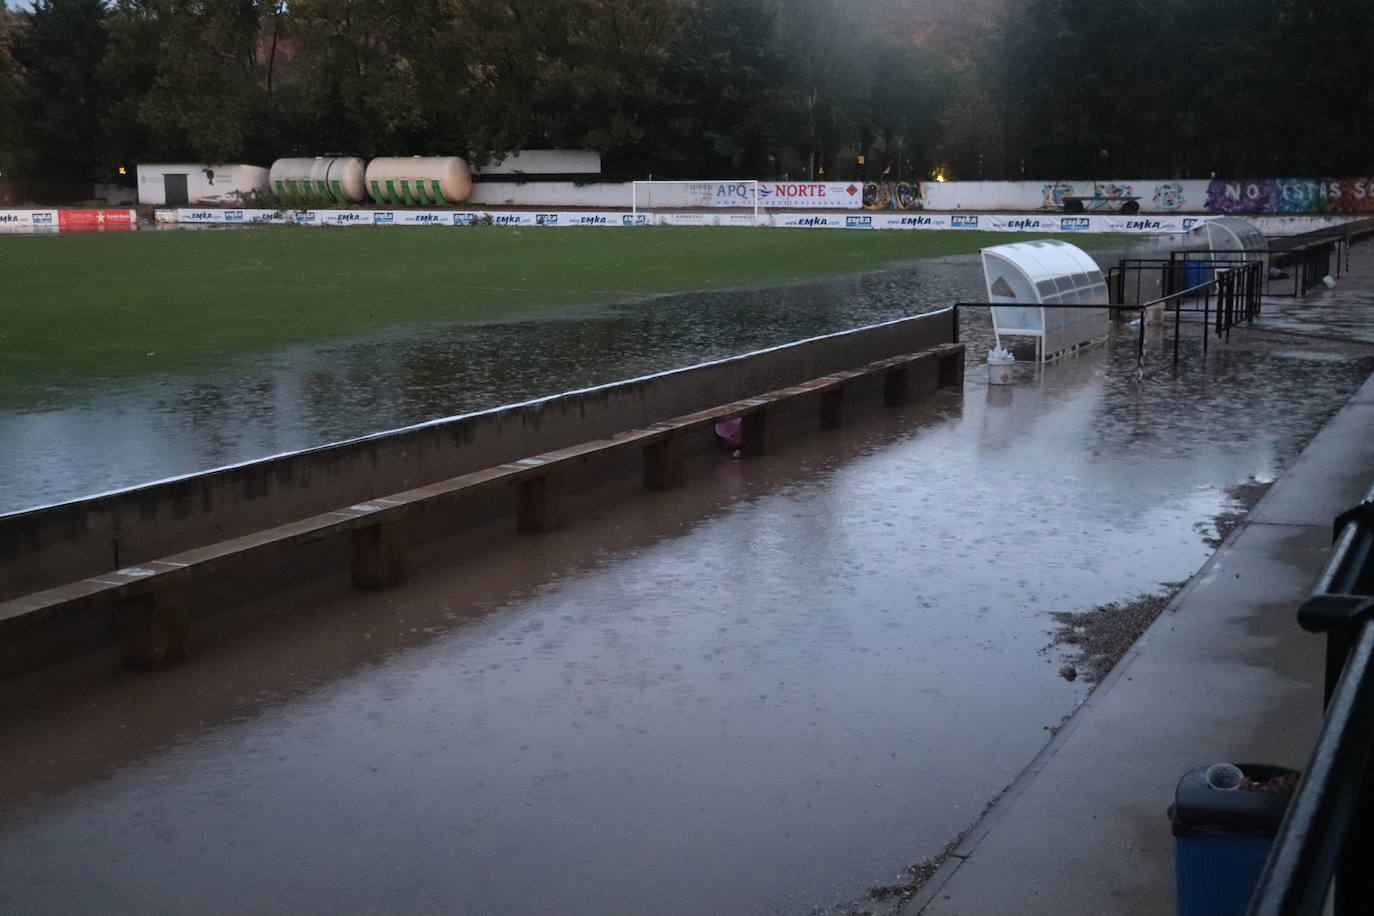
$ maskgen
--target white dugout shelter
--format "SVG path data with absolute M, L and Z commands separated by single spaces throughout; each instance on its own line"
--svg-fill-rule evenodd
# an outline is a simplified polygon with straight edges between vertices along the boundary
M 1076 246 L 1056 239 L 1007 244 L 983 249 L 982 256 L 987 290 L 998 348 L 1002 346 L 1002 336 L 1036 337 L 1038 361 L 1048 361 L 1105 337 L 1109 329 L 1109 311 L 1105 308 L 1054 308 L 1056 304 L 1109 304 L 1107 287 L 1101 270 L 1092 258 Z M 1014 305 L 995 305 L 999 302 L 1018 303 Z

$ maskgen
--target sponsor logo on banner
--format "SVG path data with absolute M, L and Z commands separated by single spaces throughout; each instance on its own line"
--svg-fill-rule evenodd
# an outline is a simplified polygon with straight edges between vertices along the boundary
M 1089 231 L 1092 223 L 1088 217 L 1064 217 L 1060 219 L 1060 225 L 1061 231 L 1069 232 L 1080 231 Z
M 559 223 L 559 214 L 540 213 L 535 215 L 535 224 L 541 226 L 557 226 Z
M 193 221 L 212 221 L 216 219 L 216 214 L 214 211 L 200 210 L 194 210 L 187 215 L 187 219 Z
M 609 221 L 606 216 L 585 214 L 571 218 L 570 222 L 577 225 L 608 225 Z
M 494 225 L 521 225 L 521 217 L 516 214 L 500 214 L 492 216 L 492 221 Z
M 759 195 L 762 203 L 769 207 L 788 207 L 801 209 L 834 208 L 860 209 L 862 205 L 862 189 L 859 185 L 821 182 L 769 182 L 759 184 Z
M 21 216 L 17 214 L 0 213 L 0 224 L 5 224 L 23 222 L 27 223 L 31 221 L 29 217 Z
M 315 211 L 304 210 L 295 212 L 295 220 L 299 223 L 312 223 L 316 222 L 317 216 Z
M 713 204 L 717 206 L 752 205 L 754 201 L 753 186 L 745 183 L 734 184 L 724 183 L 717 187 Z M 760 196 L 766 196 L 766 192 L 760 189 Z
M 351 212 L 338 213 L 333 215 L 333 221 L 340 223 L 348 223 L 361 222 L 363 218 L 362 214 Z
M 805 217 L 796 219 L 785 224 L 800 227 L 825 227 L 829 225 L 829 221 L 827 217 L 821 216 Z
M 906 227 L 924 227 L 933 226 L 933 222 L 932 218 L 923 216 L 918 216 L 914 217 L 901 217 L 898 223 L 899 226 Z
M 394 213 L 389 211 L 375 211 L 372 215 L 372 221 L 374 225 L 378 225 L 393 224 L 394 220 Z
M 1162 228 L 1162 223 L 1157 220 L 1141 219 L 1143 220 L 1128 220 L 1126 223 L 1126 229 L 1134 231 L 1145 231 L 1158 230 Z
M 1024 218 L 1022 219 L 1013 219 L 1007 221 L 1007 228 L 1013 230 L 1042 229 L 1049 229 L 1048 221 L 1043 221 L 1037 218 Z
M 244 215 L 242 210 L 225 210 L 224 217 L 226 222 L 244 222 Z
M 438 224 L 442 222 L 441 215 L 434 213 L 417 213 L 408 215 L 409 221 L 417 225 L 434 224 Z
M 761 196 L 766 198 L 797 199 L 818 199 L 827 198 L 826 185 L 814 183 L 780 183 L 761 186 L 760 190 Z
M 77 230 L 130 229 L 134 226 L 130 210 L 104 210 L 66 209 L 57 211 L 57 222 L 61 230 Z M 51 224 L 51 219 L 38 219 L 40 214 L 34 213 L 34 224 Z
M 1195 218 L 1184 218 L 1182 222 L 1182 231 L 1187 232 L 1189 231 L 1202 222 L 1202 220 Z
M 977 229 L 979 226 L 979 216 L 971 216 L 951 215 L 951 227 L 955 229 Z
M 475 214 L 466 212 L 456 212 L 452 214 L 452 224 L 458 226 L 464 226 L 471 225 L 475 217 Z
M 622 216 L 622 224 L 626 226 L 640 226 L 647 225 L 647 217 L 643 214 L 626 214 Z
M 873 222 L 872 217 L 866 216 L 850 216 L 845 218 L 845 224 L 846 228 L 872 228 Z

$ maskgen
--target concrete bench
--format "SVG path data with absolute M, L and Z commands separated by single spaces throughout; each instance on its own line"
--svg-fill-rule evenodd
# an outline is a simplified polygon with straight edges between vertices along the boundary
M 507 487 L 517 492 L 516 518 L 520 531 L 549 531 L 557 525 L 564 473 L 578 465 L 628 449 L 643 450 L 643 486 L 663 490 L 680 484 L 684 475 L 681 443 L 687 435 L 725 420 L 741 418 L 744 453 L 761 455 L 768 450 L 767 421 L 769 406 L 803 397 L 818 396 L 821 427 L 842 427 L 847 419 L 846 387 L 857 379 L 881 375 L 885 405 L 900 406 L 909 402 L 913 367 L 934 361 L 936 388 L 962 384 L 964 345 L 946 344 L 922 352 L 897 356 L 785 388 L 444 480 L 34 593 L 0 603 L 0 639 L 7 624 L 23 619 L 29 622 L 99 601 L 110 606 L 127 665 L 158 668 L 185 655 L 193 586 L 236 573 L 256 559 L 290 548 L 337 537 L 351 538 L 351 581 L 358 588 L 384 588 L 400 583 L 406 576 L 407 518 L 415 509 L 466 499 Z

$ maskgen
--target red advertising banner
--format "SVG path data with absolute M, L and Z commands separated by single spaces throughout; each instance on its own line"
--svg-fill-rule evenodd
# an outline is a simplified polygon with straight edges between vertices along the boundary
M 63 209 L 58 211 L 58 223 L 60 231 L 131 230 L 134 225 L 135 214 L 133 210 L 125 209 Z

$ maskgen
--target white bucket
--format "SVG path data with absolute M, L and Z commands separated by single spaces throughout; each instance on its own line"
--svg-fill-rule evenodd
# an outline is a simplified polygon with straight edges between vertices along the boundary
M 987 360 L 990 385 L 1003 385 L 1012 383 L 1013 366 L 1016 358 L 1007 350 L 994 350 L 989 352 Z

